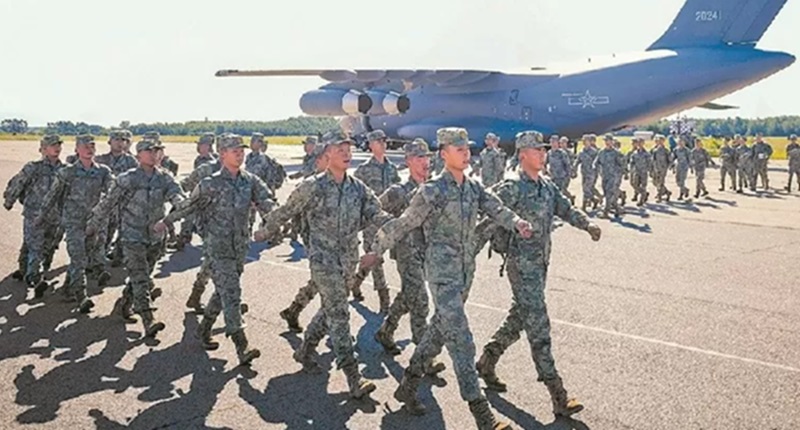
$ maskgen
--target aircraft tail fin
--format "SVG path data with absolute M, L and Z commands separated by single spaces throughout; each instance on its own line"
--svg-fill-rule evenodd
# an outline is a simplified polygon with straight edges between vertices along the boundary
M 687 0 L 680 12 L 667 30 L 648 50 L 723 45 L 754 45 L 758 42 L 786 2 L 786 0 Z

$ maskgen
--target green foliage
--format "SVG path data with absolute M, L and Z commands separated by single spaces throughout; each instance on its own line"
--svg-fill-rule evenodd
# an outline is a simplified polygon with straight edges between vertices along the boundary
M 722 119 L 687 119 L 695 122 L 695 134 L 718 137 L 731 136 L 735 134 L 750 135 L 761 133 L 765 136 L 787 136 L 792 133 L 800 135 L 800 116 L 781 116 L 775 117 L 748 119 L 738 117 Z M 641 127 L 641 129 L 669 135 L 670 120 L 661 120 L 656 123 Z
M 7 133 L 14 134 L 22 134 L 28 132 L 28 124 L 26 120 L 13 118 L 11 119 L 3 119 L 0 123 L 0 131 Z

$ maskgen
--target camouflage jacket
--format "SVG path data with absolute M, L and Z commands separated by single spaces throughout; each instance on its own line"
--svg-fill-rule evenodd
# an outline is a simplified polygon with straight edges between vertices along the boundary
M 714 163 L 710 156 L 708 152 L 703 148 L 694 147 L 691 151 L 691 165 L 695 171 L 702 171 Z
M 379 196 L 379 200 L 383 209 L 394 217 L 400 217 L 409 205 L 412 197 L 418 189 L 420 184 L 410 178 L 401 184 L 395 184 L 389 187 L 384 193 Z M 394 249 L 397 258 L 410 258 L 415 257 L 422 258 L 425 242 L 422 228 L 416 228 L 407 234 L 403 239 L 399 240 Z
M 564 149 L 551 149 L 548 154 L 547 165 L 548 163 L 548 171 L 551 177 L 561 179 L 570 177 L 572 173 L 572 167 L 570 158 L 568 154 Z
M 752 149 L 753 153 L 753 158 L 754 162 L 766 163 L 773 153 L 773 149 L 768 143 L 764 142 L 760 142 L 753 145 Z
M 639 175 L 648 175 L 653 169 L 653 158 L 649 152 L 644 149 L 636 150 L 629 153 L 629 162 L 630 170 Z
M 214 160 L 210 162 L 202 164 L 195 169 L 186 177 L 181 180 L 180 184 L 184 191 L 190 194 L 198 184 L 204 179 L 211 176 L 222 168 L 222 163 L 218 160 Z
M 177 176 L 179 168 L 179 165 L 168 157 L 169 156 L 164 156 L 162 159 L 161 163 L 161 167 L 165 169 L 170 172 L 173 176 Z
M 195 159 L 193 163 L 193 169 L 197 169 L 200 165 L 211 162 L 217 160 L 218 160 L 218 155 L 215 153 L 209 153 L 209 155 L 207 156 L 198 155 Z
M 409 206 L 400 217 L 387 223 L 379 229 L 372 249 L 379 255 L 390 249 L 412 230 L 421 226 L 426 240 L 425 256 L 427 280 L 432 283 L 455 283 L 466 284 L 470 282 L 475 269 L 475 230 L 479 214 L 485 214 L 507 229 L 514 230 L 520 218 L 502 204 L 495 195 L 487 191 L 476 181 L 465 177 L 463 182 L 460 186 L 449 171 L 445 172 L 422 185 L 412 198 Z
M 506 162 L 506 156 L 504 152 L 495 148 L 485 148 L 480 154 L 479 162 L 477 163 L 477 167 L 480 173 L 481 181 L 485 187 L 488 187 L 503 180 L 505 172 Z
M 735 148 L 729 145 L 724 145 L 720 150 L 720 158 L 723 166 L 730 167 L 735 167 L 737 163 L 738 159 L 738 155 Z
M 107 193 L 114 177 L 110 169 L 106 166 L 94 163 L 86 169 L 80 161 L 61 168 L 57 173 L 55 182 L 45 197 L 42 207 L 43 215 L 60 207 L 62 225 L 84 228 L 93 210 L 103 194 Z
M 282 165 L 273 158 L 261 152 L 250 152 L 247 156 L 245 162 L 245 169 L 263 180 L 272 191 L 279 189 L 283 184 L 286 178 L 286 174 Z
M 338 273 L 354 271 L 358 261 L 358 232 L 366 225 L 371 223 L 380 225 L 391 217 L 381 210 L 381 205 L 374 193 L 364 183 L 354 176 L 346 174 L 342 183 L 338 184 L 330 172 L 323 172 L 305 180 L 291 193 L 285 205 L 268 214 L 264 219 L 262 232 L 276 232 L 284 223 L 295 216 L 305 214 L 308 225 L 308 257 L 312 267 L 334 271 Z
M 440 174 L 444 169 L 444 161 L 439 152 L 434 152 L 432 155 L 432 159 L 430 171 L 431 176 L 435 176 Z
M 678 166 L 676 168 L 687 168 L 691 166 L 691 150 L 685 147 L 681 147 L 677 146 L 672 152 L 671 155 L 671 159 L 672 165 Z
M 95 162 L 109 167 L 114 174 L 118 175 L 131 169 L 138 167 L 138 162 L 134 156 L 124 152 L 118 156 L 115 156 L 110 152 L 95 157 Z
M 46 157 L 36 161 L 29 162 L 23 166 L 22 170 L 10 179 L 3 195 L 6 206 L 12 206 L 17 200 L 23 204 L 23 216 L 36 218 L 41 212 L 45 197 L 55 182 L 58 170 L 65 165 L 59 160 L 55 163 L 50 163 Z M 50 211 L 48 221 L 57 221 L 56 211 Z
M 580 165 L 580 171 L 583 176 L 587 176 L 596 175 L 597 173 L 595 162 L 598 155 L 598 151 L 596 147 L 590 146 L 585 146 L 578 156 L 576 160 L 574 168 L 577 169 Z
M 800 168 L 800 144 L 795 143 L 791 143 L 786 147 L 786 151 L 789 161 L 789 165 L 794 168 Z
M 370 159 L 358 166 L 353 173 L 354 176 L 366 184 L 371 190 L 377 194 L 381 194 L 390 186 L 401 181 L 397 167 L 386 158 L 383 163 L 379 163 L 374 157 L 370 157 Z
M 622 177 L 626 169 L 625 156 L 618 150 L 614 148 L 604 148 L 598 152 L 595 162 L 595 169 L 599 175 L 603 177 L 616 178 Z
M 165 217 L 165 222 L 171 223 L 194 213 L 200 213 L 205 222 L 203 240 L 211 257 L 218 259 L 233 259 L 243 262 L 249 249 L 251 227 L 249 217 L 251 207 L 255 207 L 263 218 L 277 205 L 268 187 L 257 177 L 242 169 L 235 177 L 229 170 L 223 168 L 212 175 L 203 179 L 193 190 L 190 197 L 177 207 L 177 209 Z
M 119 237 L 124 242 L 141 243 L 150 245 L 162 242 L 162 235 L 152 232 L 152 226 L 165 217 L 165 205 L 169 202 L 174 207 L 184 200 L 184 196 L 178 184 L 170 174 L 160 169 L 154 169 L 153 173 L 149 175 L 141 168 L 136 168 L 121 174 L 114 180 L 109 191 L 93 209 L 89 225 L 98 231 L 104 225 L 114 211 L 118 211 L 120 215 Z
M 77 154 L 71 154 L 66 157 L 65 162 L 67 164 L 73 164 L 78 161 L 78 157 Z
M 315 165 L 316 161 L 316 157 L 310 154 L 305 154 L 302 163 L 300 171 L 296 173 L 298 173 L 300 177 L 305 178 L 315 175 L 316 171 L 316 167 Z
M 650 152 L 652 157 L 653 163 L 653 171 L 659 171 L 664 172 L 668 170 L 672 164 L 671 155 L 670 151 L 664 146 L 655 146 Z
M 587 230 L 590 221 L 583 213 L 575 209 L 554 183 L 545 176 L 533 181 L 525 172 L 520 172 L 520 179 L 509 179 L 492 188 L 502 203 L 532 225 L 535 233 L 529 238 L 524 239 L 512 228 L 508 246 L 509 256 L 518 259 L 520 268 L 547 266 L 550 258 L 552 222 L 555 215 L 581 230 Z M 479 251 L 491 237 L 495 230 L 501 227 L 492 219 L 483 219 L 477 228 L 475 252 Z

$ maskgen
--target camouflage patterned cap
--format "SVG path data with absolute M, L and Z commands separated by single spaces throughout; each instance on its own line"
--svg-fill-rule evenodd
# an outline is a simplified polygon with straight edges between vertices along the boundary
M 245 148 L 247 146 L 241 136 L 234 134 L 225 134 L 220 136 L 218 140 L 218 146 L 219 150 L 228 149 Z
M 317 145 L 319 142 L 319 138 L 318 140 L 317 136 L 308 136 L 304 139 L 303 144 L 313 145 Z
M 113 130 L 109 135 L 109 140 L 130 140 L 132 136 L 131 135 L 130 131 L 126 130 Z
M 59 135 L 53 134 L 45 134 L 40 141 L 40 147 L 54 146 L 63 143 L 63 141 Z
M 559 139 L 560 142 L 563 143 L 569 143 L 569 138 L 566 136 L 561 136 Z
M 739 134 L 735 134 L 733 138 L 734 140 L 738 140 L 742 139 L 742 136 Z
M 336 145 L 345 143 L 352 144 L 353 142 L 352 138 L 347 134 L 339 130 L 336 130 L 325 133 L 322 137 L 322 144 L 326 145 Z
M 550 142 L 554 142 L 559 141 L 560 137 L 558 136 L 560 135 L 554 134 L 550 136 L 549 139 Z
M 796 134 L 792 134 L 789 136 L 789 140 L 797 140 L 797 136 Z
M 440 148 L 442 148 L 449 145 L 463 147 L 468 147 L 469 143 L 469 137 L 466 129 L 457 127 L 447 127 L 438 129 L 436 134 L 437 138 L 437 143 Z
M 658 141 L 659 140 L 664 140 L 665 138 L 665 136 L 661 134 L 657 134 L 654 136 L 654 140 Z
M 366 137 L 369 142 L 381 140 L 386 140 L 387 137 L 384 131 L 380 129 L 377 129 L 368 133 L 367 133 Z
M 262 133 L 256 132 L 251 134 L 251 143 L 256 143 L 256 142 L 260 143 L 264 143 L 264 136 Z
M 586 134 L 582 136 L 582 140 L 587 141 L 595 141 L 597 138 L 598 137 L 594 134 L 593 134 L 589 133 L 591 134 Z
M 614 140 L 614 136 L 613 135 L 609 133 L 604 135 L 604 141 L 612 141 Z
M 485 139 L 485 140 L 498 141 L 499 141 L 499 137 L 494 133 L 490 132 L 486 134 Z
M 312 157 L 316 158 L 322 155 L 327 147 L 327 145 L 320 143 L 316 143 L 310 154 Z
M 427 157 L 430 153 L 428 145 L 423 139 L 416 139 L 411 142 L 404 145 L 404 152 L 407 157 Z
M 548 148 L 550 147 L 549 143 L 545 143 L 543 136 L 540 132 L 536 131 L 526 131 L 516 134 L 516 149 L 519 150 L 530 148 Z
M 206 132 L 201 135 L 198 140 L 197 144 L 204 144 L 213 145 L 215 141 L 215 134 L 211 132 Z
M 83 134 L 76 137 L 76 144 L 91 144 L 95 143 L 95 141 L 94 136 L 93 136 L 89 134 Z
M 160 142 L 160 133 L 157 131 L 148 131 L 143 135 L 143 139 L 150 140 L 154 140 Z
M 156 149 L 163 149 L 163 145 L 160 141 L 144 139 L 136 143 L 136 153 L 140 152 L 145 151 Z

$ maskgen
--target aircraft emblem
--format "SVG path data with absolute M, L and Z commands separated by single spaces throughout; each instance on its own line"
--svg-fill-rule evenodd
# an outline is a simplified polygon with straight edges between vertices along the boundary
M 605 105 L 610 103 L 610 98 L 607 96 L 600 96 L 592 95 L 588 89 L 585 93 L 563 93 L 561 96 L 567 98 L 567 104 L 570 106 L 581 106 L 582 110 L 588 107 L 594 108 L 597 105 Z

